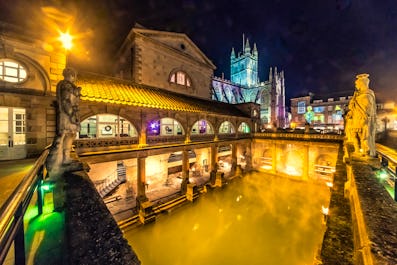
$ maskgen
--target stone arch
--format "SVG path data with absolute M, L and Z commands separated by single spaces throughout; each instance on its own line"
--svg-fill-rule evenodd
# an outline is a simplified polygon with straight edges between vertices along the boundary
M 315 160 L 315 165 L 328 166 L 333 166 L 333 165 L 332 161 L 334 160 L 331 155 L 327 154 L 321 154 L 317 156 Z
M 219 134 L 229 134 L 234 133 L 236 132 L 235 125 L 231 122 L 227 120 L 224 121 L 220 123 L 218 130 Z
M 182 86 L 186 87 L 190 92 L 194 92 L 196 91 L 193 80 L 192 81 L 191 75 L 189 75 L 187 71 L 182 68 L 174 68 L 170 73 L 168 78 L 168 82 L 171 84 L 175 85 Z M 178 75 L 182 75 L 180 76 L 184 78 L 182 78 L 178 80 Z
M 213 124 L 206 119 L 198 119 L 191 127 L 191 133 L 192 135 L 199 134 L 214 134 L 215 132 L 215 130 Z
M 251 131 L 251 129 L 248 123 L 244 122 L 241 122 L 238 127 L 237 131 L 240 133 L 250 133 Z
M 163 118 L 158 118 L 147 121 L 146 126 L 147 135 L 150 136 L 158 135 L 163 136 L 184 135 L 185 135 L 185 129 L 183 125 L 176 119 L 171 117 L 161 117 Z
M 279 153 L 277 151 L 278 159 L 281 163 L 277 163 L 277 171 L 282 172 L 288 175 L 296 177 L 302 177 L 304 170 L 304 164 L 303 166 L 304 158 L 304 151 L 303 147 L 298 146 L 294 144 L 288 144 L 277 147 L 282 148 Z
M 137 128 L 126 118 L 122 116 L 116 114 L 106 113 L 98 113 L 90 116 L 82 120 L 80 124 L 79 138 L 95 138 L 118 137 L 138 137 L 139 134 Z
M 46 70 L 37 62 L 31 58 L 23 54 L 11 52 L 7 53 L 3 59 L 9 59 L 14 61 L 20 64 L 25 68 L 27 72 L 27 76 L 26 80 L 20 83 L 10 83 L 6 87 L 13 88 L 19 88 L 28 89 L 33 91 L 37 91 L 41 92 L 41 94 L 45 95 L 49 93 L 51 89 L 51 85 L 50 78 Z

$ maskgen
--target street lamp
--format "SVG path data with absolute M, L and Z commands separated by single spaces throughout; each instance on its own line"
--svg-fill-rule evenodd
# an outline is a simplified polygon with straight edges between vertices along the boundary
M 70 32 L 64 32 L 66 33 L 61 32 L 59 38 L 59 39 L 63 46 L 65 50 L 65 68 L 66 68 L 68 63 L 67 58 L 68 52 L 72 47 L 73 46 L 72 42 L 73 38 L 69 33 Z

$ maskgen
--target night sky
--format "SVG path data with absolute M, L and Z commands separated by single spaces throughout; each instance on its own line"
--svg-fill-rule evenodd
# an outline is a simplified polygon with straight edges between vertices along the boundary
M 242 50 L 242 34 L 248 37 L 251 45 L 256 42 L 259 54 L 260 81 L 267 81 L 269 68 L 276 66 L 285 72 L 287 99 L 313 92 L 316 97 L 351 95 L 354 89 L 355 74 L 366 72 L 370 74 L 371 87 L 375 92 L 378 100 L 397 99 L 397 0 L 287 0 L 258 1 L 230 0 L 203 0 L 125 1 L 119 0 L 99 1 L 44 1 L 0 0 L 0 20 L 20 24 L 36 32 L 48 32 L 49 20 L 53 20 L 56 13 L 56 23 L 60 28 L 70 23 L 72 33 L 79 35 L 79 52 L 71 52 L 71 61 L 88 69 L 97 69 L 102 66 L 100 71 L 106 71 L 107 60 L 115 53 L 133 25 L 137 23 L 151 29 L 186 33 L 217 67 L 215 75 L 225 74 L 225 78 L 230 79 L 230 53 L 233 46 L 237 52 Z

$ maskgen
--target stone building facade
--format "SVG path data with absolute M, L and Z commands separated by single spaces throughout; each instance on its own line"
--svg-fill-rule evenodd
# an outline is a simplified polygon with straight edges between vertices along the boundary
M 139 84 L 143 84 L 197 97 L 210 99 L 210 91 L 211 79 L 215 66 L 200 50 L 189 38 L 186 34 L 153 30 L 141 28 L 133 28 L 129 33 L 116 56 L 117 60 L 115 64 L 114 71 L 116 76 L 125 79 L 131 80 Z
M 54 103 L 56 85 L 62 78 L 62 71 L 65 66 L 65 54 L 63 50 L 52 47 L 34 36 L 27 36 L 22 30 L 1 22 L 0 27 L 0 147 L 0 160 L 18 159 L 37 155 L 48 145 L 52 142 L 56 129 L 56 123 Z
M 237 137 L 241 133 L 254 132 L 259 126 L 258 117 L 259 105 L 251 103 L 233 105 L 210 100 L 210 83 L 215 67 L 210 61 L 185 34 L 156 31 L 139 28 L 133 28 L 121 48 L 114 65 L 120 78 L 98 74 L 78 73 L 76 84 L 82 87 L 80 104 L 81 130 L 75 145 L 82 150 L 108 150 L 114 148 L 135 148 L 164 143 L 187 143 L 205 139 L 212 140 Z M 56 132 L 56 103 L 55 94 L 56 84 L 63 79 L 62 72 L 66 64 L 66 53 L 61 47 L 50 47 L 39 39 L 9 25 L 1 24 L 0 47 L 0 128 L 0 160 L 16 159 L 37 156 L 47 146 L 51 144 Z
M 309 94 L 310 95 L 294 98 L 291 99 L 291 121 L 292 127 L 303 128 L 306 122 L 305 114 L 308 110 L 309 105 L 314 113 L 312 124 L 313 128 L 319 130 L 323 132 L 330 131 L 342 131 L 344 128 L 344 124 L 343 115 L 345 112 L 350 99 L 353 96 L 348 96 L 332 97 L 324 99 L 314 98 L 313 95 Z

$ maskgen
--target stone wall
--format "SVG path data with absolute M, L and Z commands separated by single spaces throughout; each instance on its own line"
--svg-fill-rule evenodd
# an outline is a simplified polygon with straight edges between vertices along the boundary
M 397 264 L 397 229 L 397 204 L 384 188 L 380 180 L 376 176 L 379 170 L 379 161 L 375 160 L 370 161 L 366 160 L 353 160 L 348 167 L 348 174 L 349 180 L 348 185 L 349 195 L 352 211 L 355 249 L 354 256 L 354 264 Z
M 140 261 L 132 249 L 128 244 L 127 240 L 123 238 L 122 232 L 93 185 L 84 171 L 78 171 L 80 172 L 66 173 L 66 209 L 65 213 L 66 227 L 67 249 L 69 264 L 120 264 L 131 265 L 140 264 Z
M 322 265 L 342 265 L 353 264 L 353 236 L 351 215 L 349 199 L 344 197 L 344 186 L 347 180 L 346 167 L 343 161 L 343 148 L 339 147 L 338 157 L 336 165 L 336 171 L 334 175 L 334 180 L 332 189 L 329 209 L 329 213 L 326 224 L 327 228 L 325 232 L 321 252 Z

